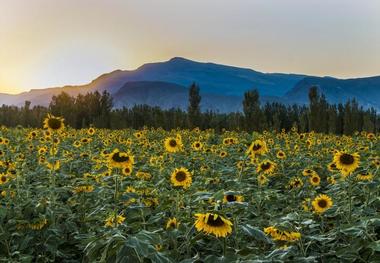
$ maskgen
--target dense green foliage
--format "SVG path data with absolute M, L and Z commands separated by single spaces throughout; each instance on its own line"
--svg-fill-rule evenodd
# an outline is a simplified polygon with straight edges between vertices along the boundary
M 3 105 L 0 109 L 0 123 L 9 127 L 20 125 L 27 127 L 38 127 L 42 120 L 48 112 L 64 117 L 68 125 L 74 128 L 84 128 L 92 125 L 96 127 L 116 129 L 129 128 L 139 129 L 145 126 L 156 128 L 160 127 L 166 130 L 178 128 L 191 128 L 198 127 L 202 129 L 212 128 L 219 132 L 224 129 L 229 130 L 259 131 L 270 130 L 280 131 L 284 128 L 287 132 L 294 126 L 301 132 L 308 132 L 312 131 L 325 133 L 350 135 L 357 131 L 376 132 L 380 130 L 380 118 L 374 109 L 364 109 L 353 99 L 344 104 L 332 105 L 328 103 L 323 95 L 319 95 L 315 87 L 310 88 L 309 101 L 309 106 L 294 105 L 290 106 L 278 103 L 267 103 L 261 106 L 258 92 L 254 90 L 245 92 L 242 103 L 244 112 L 221 113 L 210 111 L 200 112 L 201 99 L 198 86 L 194 83 L 189 90 L 189 104 L 187 112 L 180 109 L 171 109 L 167 110 L 145 105 L 137 105 L 131 108 L 112 109 L 112 96 L 106 92 L 102 94 L 96 92 L 72 97 L 65 93 L 53 97 L 49 107 L 34 106 L 32 109 L 29 101 L 22 107 L 9 106 Z

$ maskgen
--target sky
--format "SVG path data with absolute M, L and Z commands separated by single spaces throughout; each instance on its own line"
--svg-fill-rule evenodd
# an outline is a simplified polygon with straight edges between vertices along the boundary
M 85 84 L 104 73 L 119 69 L 134 69 L 147 62 L 165 61 L 173 57 L 180 56 L 199 61 L 206 61 L 250 68 L 264 72 L 287 72 L 346 78 L 380 75 L 380 0 L 61 0 L 0 0 L 0 92 L 16 93 L 36 88 L 43 88 L 61 86 L 68 84 Z

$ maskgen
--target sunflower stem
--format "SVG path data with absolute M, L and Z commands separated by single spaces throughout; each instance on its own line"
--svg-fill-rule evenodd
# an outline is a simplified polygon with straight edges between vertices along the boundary
M 348 222 L 351 223 L 352 215 L 352 204 L 353 206 L 352 197 L 352 180 L 349 180 L 349 193 L 348 191 L 349 199 L 349 211 Z
M 223 242 L 223 257 L 227 256 L 226 255 L 226 239 L 228 238 L 224 237 Z

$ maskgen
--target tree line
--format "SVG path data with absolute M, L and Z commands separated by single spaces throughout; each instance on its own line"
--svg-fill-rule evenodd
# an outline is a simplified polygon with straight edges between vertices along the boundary
M 31 103 L 27 100 L 22 107 L 3 105 L 0 109 L 0 124 L 9 127 L 14 127 L 20 125 L 24 127 L 41 127 L 41 123 L 48 113 L 65 118 L 66 125 L 78 129 L 92 126 L 100 128 L 120 129 L 127 128 L 140 129 L 144 127 L 162 128 L 168 130 L 179 128 L 190 129 L 197 127 L 204 129 L 212 128 L 217 131 L 228 130 L 242 130 L 250 132 L 255 131 L 273 130 L 280 131 L 284 129 L 288 131 L 294 126 L 301 132 L 308 132 L 313 131 L 322 133 L 341 134 L 351 135 L 356 131 L 378 132 L 380 128 L 380 117 L 374 108 L 365 109 L 359 105 L 355 99 L 350 100 L 343 104 L 329 104 L 323 94 L 318 94 L 318 87 L 311 87 L 309 91 L 309 105 L 287 105 L 279 103 L 267 103 L 261 106 L 258 90 L 252 90 L 245 92 L 242 103 L 243 112 L 221 113 L 209 110 L 202 112 L 200 108 L 201 102 L 200 88 L 194 82 L 189 89 L 189 102 L 187 110 L 177 109 L 163 109 L 146 105 L 136 105 L 131 108 L 124 107 L 119 109 L 114 109 L 112 97 L 106 90 L 102 94 L 97 91 L 74 97 L 64 92 L 53 97 L 48 107 L 38 106 L 31 107 Z

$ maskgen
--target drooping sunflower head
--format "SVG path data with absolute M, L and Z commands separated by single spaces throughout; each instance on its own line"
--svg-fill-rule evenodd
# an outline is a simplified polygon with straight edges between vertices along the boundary
M 59 131 L 63 130 L 65 126 L 64 123 L 64 119 L 61 117 L 56 117 L 50 114 L 48 114 L 43 123 L 43 128 L 47 129 L 50 131 Z
M 175 169 L 171 175 L 171 182 L 173 185 L 174 186 L 183 187 L 184 189 L 189 188 L 192 182 L 192 176 L 191 174 L 186 168 L 182 167 L 180 168 Z
M 276 167 L 276 164 L 273 162 L 269 160 L 263 160 L 258 166 L 256 170 L 258 173 L 261 172 L 265 174 L 272 174 L 274 171 Z
M 108 157 L 109 159 L 109 164 L 111 168 L 122 168 L 127 166 L 131 167 L 134 163 L 134 159 L 133 155 L 127 154 L 129 153 L 119 151 L 118 149 L 114 149 L 112 153 L 110 153 Z
M 359 167 L 360 160 L 360 156 L 357 152 L 352 154 L 345 152 L 337 152 L 334 156 L 333 160 L 337 168 L 337 169 L 341 170 L 342 173 L 346 175 L 349 174 L 354 171 Z
M 315 213 L 321 214 L 325 212 L 327 210 L 332 207 L 333 203 L 332 199 L 328 196 L 324 194 L 321 194 L 315 198 L 312 202 L 312 205 L 314 209 Z
M 172 153 L 176 152 L 181 151 L 183 146 L 181 138 L 177 136 L 176 138 L 174 137 L 169 137 L 165 139 L 164 144 L 166 151 Z
M 232 233 L 232 222 L 229 220 L 220 215 L 211 213 L 207 213 L 205 214 L 195 214 L 196 218 L 195 227 L 199 232 L 203 232 L 207 234 L 212 234 L 216 236 L 217 237 L 225 237 L 230 234 Z

